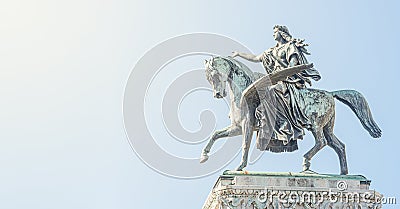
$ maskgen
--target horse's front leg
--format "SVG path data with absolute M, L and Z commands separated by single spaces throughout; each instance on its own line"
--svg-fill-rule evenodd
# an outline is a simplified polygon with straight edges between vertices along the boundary
M 211 148 L 216 140 L 221 138 L 230 136 L 230 137 L 239 135 L 240 133 L 241 135 L 241 129 L 239 126 L 232 124 L 232 125 L 221 130 L 218 130 L 213 133 L 209 141 L 206 146 L 203 150 L 200 159 L 200 163 L 203 163 L 207 161 L 209 157 L 208 154 L 210 152 Z
M 237 171 L 241 171 L 247 166 L 248 158 L 249 151 L 251 143 L 253 132 L 253 124 L 250 118 L 247 118 L 243 121 L 242 126 L 243 139 L 242 148 L 242 159 L 240 164 L 239 167 L 236 168 Z

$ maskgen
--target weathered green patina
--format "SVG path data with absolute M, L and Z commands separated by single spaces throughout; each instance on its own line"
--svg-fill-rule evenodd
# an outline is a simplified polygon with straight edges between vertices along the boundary
M 311 84 L 311 80 L 320 80 L 320 74 L 309 64 L 304 55 L 308 53 L 305 48 L 306 44 L 301 40 L 292 38 L 286 26 L 274 26 L 274 35 L 277 45 L 267 50 L 258 56 L 252 54 L 233 52 L 232 57 L 216 57 L 205 61 L 206 77 L 212 86 L 215 98 L 224 98 L 229 90 L 231 98 L 231 108 L 229 116 L 231 120 L 231 125 L 223 129 L 215 131 L 211 136 L 201 155 L 200 162 L 204 164 L 208 159 L 211 148 L 216 140 L 224 137 L 242 135 L 243 139 L 242 148 L 242 159 L 236 170 L 241 172 L 247 165 L 249 151 L 253 134 L 256 130 L 256 148 L 262 151 L 281 152 L 291 152 L 298 149 L 297 140 L 303 138 L 305 129 L 311 131 L 315 139 L 315 145 L 303 157 L 303 172 L 310 172 L 311 160 L 325 145 L 331 147 L 338 155 L 342 175 L 348 174 L 345 144 L 336 137 L 333 130 L 335 119 L 335 99 L 345 104 L 355 113 L 362 125 L 373 138 L 380 138 L 382 131 L 373 119 L 368 103 L 362 94 L 354 90 L 348 90 L 328 91 L 310 88 L 305 84 Z M 261 75 L 252 71 L 233 57 L 240 57 L 253 62 L 262 62 L 268 75 Z

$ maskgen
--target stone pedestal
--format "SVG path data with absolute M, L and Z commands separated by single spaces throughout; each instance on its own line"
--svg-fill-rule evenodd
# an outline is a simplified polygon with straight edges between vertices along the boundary
M 226 209 L 230 208 L 235 209 L 296 208 L 331 208 L 335 209 L 350 208 L 381 208 L 381 203 L 382 195 L 376 191 L 368 189 L 371 181 L 360 175 L 347 175 L 313 174 L 295 173 L 287 172 L 281 173 L 225 171 L 218 179 L 214 186 L 205 203 L 202 209 Z

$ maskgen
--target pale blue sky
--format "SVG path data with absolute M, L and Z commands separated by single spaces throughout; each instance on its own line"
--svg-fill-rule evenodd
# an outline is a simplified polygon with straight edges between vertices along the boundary
M 400 3 L 396 1 L 267 1 L 125 1 L 121 0 L 107 1 L 24 1 L 1 1 L 0 6 L 0 93 L 3 97 L 0 113 L 0 167 L 0 208 L 11 209 L 73 209 L 184 208 L 200 208 L 205 200 L 220 172 L 201 179 L 184 180 L 167 177 L 156 172 L 145 165 L 132 150 L 126 137 L 123 124 L 122 105 L 125 84 L 136 63 L 150 49 L 166 39 L 180 35 L 195 32 L 210 32 L 233 38 L 257 54 L 273 45 L 272 28 L 275 24 L 286 24 L 294 37 L 305 38 L 310 45 L 309 50 L 312 54 L 309 59 L 321 73 L 322 79 L 314 87 L 328 90 L 345 89 L 356 89 L 363 93 L 369 102 L 375 119 L 384 132 L 380 140 L 371 139 L 349 108 L 337 102 L 336 134 L 346 144 L 350 174 L 362 174 L 372 180 L 372 188 L 388 196 L 400 197 L 398 175 L 398 163 L 400 143 L 398 139 L 399 100 L 397 95 L 399 42 L 400 33 L 398 26 Z M 254 165 L 249 166 L 247 170 L 278 171 L 300 171 L 302 156 L 313 144 L 312 134 L 308 133 L 306 139 L 299 144 L 299 151 L 289 154 L 275 154 L 267 153 Z M 313 160 L 312 168 L 322 173 L 339 173 L 337 155 L 329 148 L 325 148 Z M 190 120 L 193 116 L 198 117 L 196 110 L 183 106 L 181 116 L 188 129 L 196 129 L 197 121 Z M 202 144 L 198 150 L 193 148 L 181 149 L 179 154 L 191 157 L 200 154 Z M 227 126 L 228 120 L 220 118 L 216 127 Z M 235 168 L 238 163 L 238 157 L 224 169 Z M 222 101 L 210 101 L 224 111 Z M 199 67 L 203 65 L 203 59 L 199 59 Z M 217 115 L 226 117 L 226 112 Z M 398 208 L 385 205 L 384 208 Z M 174 147 L 166 142 L 165 146 Z

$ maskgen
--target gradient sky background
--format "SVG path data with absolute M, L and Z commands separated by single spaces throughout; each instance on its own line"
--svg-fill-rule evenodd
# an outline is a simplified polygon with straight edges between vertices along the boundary
M 312 54 L 309 59 L 321 73 L 322 79 L 314 87 L 328 90 L 345 89 L 357 89 L 367 98 L 376 121 L 383 130 L 383 137 L 379 140 L 371 139 L 349 108 L 337 102 L 336 134 L 346 144 L 350 174 L 362 174 L 373 181 L 370 187 L 388 196 L 400 198 L 398 175 L 400 143 L 398 139 L 399 103 L 398 95 L 399 63 L 399 1 L 250 1 L 124 1 L 120 0 L 108 1 L 21 1 L 17 0 L 0 2 L 0 94 L 2 98 L 0 114 L 0 209 L 61 209 L 200 208 L 203 204 L 220 172 L 200 179 L 184 180 L 172 178 L 159 174 L 145 165 L 132 150 L 126 137 L 123 124 L 122 105 L 125 84 L 136 62 L 150 49 L 166 39 L 180 35 L 195 32 L 210 32 L 230 37 L 240 42 L 257 54 L 273 45 L 272 28 L 275 24 L 286 24 L 295 38 L 305 38 L 310 45 L 309 50 Z M 301 171 L 302 155 L 313 146 L 312 134 L 308 133 L 297 152 L 288 154 L 277 154 L 267 153 L 254 165 L 249 166 L 247 170 L 270 171 Z M 329 148 L 324 148 L 312 162 L 312 169 L 322 173 L 339 173 L 337 155 Z M 186 127 L 196 129 L 197 121 L 190 120 L 196 112 L 185 106 L 180 115 Z M 203 144 L 196 149 L 188 148 L 185 155 L 198 157 Z M 238 157 L 224 169 L 235 168 L 239 162 Z M 220 105 L 223 101 L 213 101 L 211 95 L 202 95 L 214 104 Z M 216 127 L 228 126 L 228 120 L 221 120 Z M 220 113 L 215 117 L 226 117 L 227 108 L 221 107 L 226 112 Z M 386 204 L 383 208 L 398 208 Z M 203 59 L 199 59 L 199 68 L 203 63 Z

